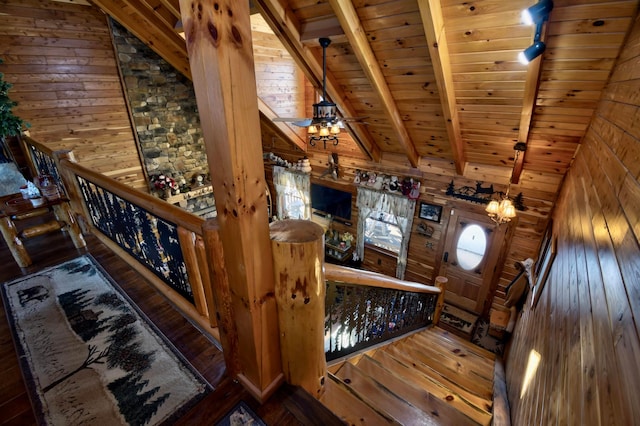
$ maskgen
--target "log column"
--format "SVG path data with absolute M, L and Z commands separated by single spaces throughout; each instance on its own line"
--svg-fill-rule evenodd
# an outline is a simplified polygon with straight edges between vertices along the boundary
M 0 231 L 16 262 L 21 268 L 25 268 L 31 265 L 32 263 L 31 259 L 17 233 L 15 226 L 9 217 L 2 217 L 0 220 Z
M 435 286 L 440 289 L 441 292 L 438 297 L 434 314 L 433 323 L 435 325 L 439 324 L 439 319 L 444 306 L 444 300 L 445 296 L 446 284 L 448 282 L 448 278 L 441 276 L 437 276 L 435 279 Z
M 316 398 L 320 398 L 324 392 L 324 382 L 326 374 L 326 361 L 324 349 L 325 296 L 326 290 L 323 266 L 324 254 L 324 235 L 322 227 L 313 222 L 304 220 L 286 220 L 271 223 L 271 241 L 273 253 L 282 364 L 286 382 L 300 386 Z
M 180 11 L 185 32 L 190 66 L 218 214 L 219 233 L 224 253 L 224 257 L 215 257 L 209 248 L 210 263 L 223 258 L 227 277 L 228 288 L 217 289 L 217 293 L 225 295 L 228 308 L 220 313 L 233 317 L 220 319 L 220 323 L 229 326 L 221 335 L 226 361 L 231 373 L 260 401 L 266 400 L 282 382 L 276 303 L 274 295 L 273 269 L 266 198 L 266 183 L 265 179 L 251 33 L 249 2 L 232 0 L 205 1 L 201 0 L 180 0 Z

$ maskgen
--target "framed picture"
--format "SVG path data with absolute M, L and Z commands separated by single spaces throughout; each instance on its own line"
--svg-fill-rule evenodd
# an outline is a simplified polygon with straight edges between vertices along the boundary
M 438 205 L 434 205 L 421 202 L 419 209 L 419 218 L 439 223 L 441 218 L 442 210 L 442 206 Z
M 537 262 L 535 268 L 533 292 L 532 294 L 531 303 L 532 307 L 535 307 L 541 295 L 543 289 L 546 282 L 552 265 L 556 255 L 556 239 L 552 233 L 552 223 L 550 223 L 543 238 Z

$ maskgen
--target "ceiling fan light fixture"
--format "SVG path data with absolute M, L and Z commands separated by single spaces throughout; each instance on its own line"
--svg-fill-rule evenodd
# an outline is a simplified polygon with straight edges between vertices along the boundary
M 542 22 L 548 20 L 549 14 L 553 8 L 554 5 L 552 0 L 542 0 L 537 3 L 522 11 L 521 16 L 521 20 L 523 24 L 528 25 L 540 24 Z

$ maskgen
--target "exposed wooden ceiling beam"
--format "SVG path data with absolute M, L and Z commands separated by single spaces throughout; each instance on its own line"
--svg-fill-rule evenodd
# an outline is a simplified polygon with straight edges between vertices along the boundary
M 543 54 L 538 57 L 527 65 L 527 70 L 524 95 L 519 127 L 518 142 L 523 142 L 528 145 L 528 138 L 535 105 L 537 97 L 539 84 L 540 74 L 542 67 Z M 526 155 L 526 151 L 524 151 L 516 159 L 512 173 L 511 183 L 517 184 L 522 173 Z M 547 29 L 547 24 L 545 23 L 541 32 L 541 40 L 544 41 Z
M 168 27 L 164 21 L 159 19 L 153 12 L 139 2 L 133 2 L 122 0 L 92 0 L 93 3 L 118 22 L 162 57 L 175 68 L 186 76 L 191 79 L 191 74 L 185 42 L 174 30 L 163 30 Z
M 417 0 L 436 79 L 445 119 L 447 132 L 450 142 L 457 174 L 463 175 L 466 164 L 466 158 L 459 120 L 448 46 L 440 0 Z
M 181 19 L 179 4 L 179 0 L 160 0 L 161 3 L 175 16 L 177 20 Z
M 299 136 L 291 127 L 285 123 L 281 122 L 273 122 L 274 118 L 278 117 L 276 113 L 258 96 L 258 106 L 261 113 L 285 136 L 292 142 L 302 150 L 306 152 L 308 148 L 306 141 Z
M 255 4 L 260 10 L 264 18 L 269 24 L 274 32 L 302 70 L 305 75 L 317 89 L 321 89 L 322 64 L 310 50 L 302 44 L 301 40 L 299 23 L 291 11 L 287 10 L 276 0 L 256 0 Z M 381 158 L 380 149 L 374 142 L 366 129 L 346 123 L 346 126 L 361 150 L 373 160 L 379 162 Z M 357 116 L 354 109 L 329 72 L 327 72 L 327 93 L 331 100 L 337 104 L 338 108 L 344 116 Z
M 300 39 L 303 42 L 313 40 L 317 40 L 322 37 L 332 38 L 335 42 L 334 36 L 343 36 L 344 32 L 339 22 L 336 17 L 328 17 L 324 19 L 315 20 L 302 24 Z
M 414 144 L 405 126 L 398 108 L 367 38 L 356 11 L 351 1 L 337 0 L 328 0 L 339 21 L 360 64 L 381 101 L 383 107 L 398 138 L 400 144 L 404 149 L 412 167 L 418 167 L 420 157 Z
M 139 2 L 132 2 L 120 0 L 94 0 L 93 3 L 117 21 L 175 68 L 183 73 L 188 78 L 192 80 L 187 49 L 184 39 L 175 33 L 172 23 L 167 20 L 162 20 L 156 17 L 156 12 L 148 4 L 144 5 Z M 284 123 L 277 123 L 276 127 L 297 146 L 306 153 L 307 149 L 306 142 L 290 127 Z M 258 98 L 259 111 L 271 120 L 276 115 L 262 99 Z M 180 17 L 178 0 L 161 0 L 162 4 Z

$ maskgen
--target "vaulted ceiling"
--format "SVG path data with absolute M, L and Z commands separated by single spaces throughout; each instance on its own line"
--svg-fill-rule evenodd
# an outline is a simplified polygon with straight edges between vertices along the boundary
M 518 53 L 532 44 L 535 30 L 520 23 L 520 11 L 534 4 L 535 0 L 354 0 L 254 0 L 254 10 L 262 15 L 309 80 L 317 87 L 321 87 L 322 57 L 318 37 L 331 37 L 332 43 L 327 49 L 327 94 L 344 116 L 366 116 L 367 125 L 352 124 L 349 132 L 361 150 L 375 162 L 387 155 L 404 158 L 413 167 L 431 158 L 452 161 L 459 175 L 470 165 L 512 167 L 514 159 L 514 143 L 525 142 L 528 150 L 518 159 L 513 176 L 516 182 L 522 169 L 545 174 L 564 174 L 579 146 L 627 33 L 638 11 L 638 0 L 557 0 L 541 35 L 547 47 L 542 57 L 525 66 L 516 61 Z M 185 43 L 176 30 L 180 23 L 179 0 L 91 0 L 186 75 L 190 75 Z M 272 119 L 275 115 L 264 102 L 259 102 L 261 112 Z

